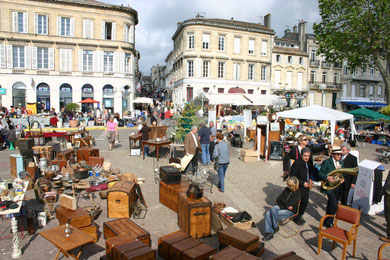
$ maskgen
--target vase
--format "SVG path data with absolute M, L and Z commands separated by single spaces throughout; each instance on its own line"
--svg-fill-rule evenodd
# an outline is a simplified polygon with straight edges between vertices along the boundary
M 70 127 L 77 127 L 78 125 L 78 121 L 76 120 L 69 120 Z

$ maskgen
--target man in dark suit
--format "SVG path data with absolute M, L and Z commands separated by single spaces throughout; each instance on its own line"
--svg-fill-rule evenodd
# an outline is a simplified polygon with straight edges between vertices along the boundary
M 335 179 L 331 176 L 328 176 L 329 173 L 336 169 L 342 168 L 341 159 L 342 152 L 340 146 L 332 146 L 332 154 L 330 158 L 322 162 L 321 168 L 319 172 L 319 176 L 323 181 L 328 180 L 328 182 L 333 183 Z M 339 195 L 340 193 L 340 185 L 336 188 L 331 190 L 326 190 L 321 187 L 321 193 L 327 194 L 328 200 L 326 210 L 326 215 L 335 215 L 337 211 Z M 333 217 L 327 217 L 324 222 L 324 226 L 328 228 L 333 226 Z M 344 183 L 344 180 L 340 181 Z
M 295 176 L 298 180 L 301 194 L 299 211 L 298 216 L 294 218 L 294 222 L 298 225 L 302 226 L 305 222 L 302 216 L 304 213 L 308 203 L 309 199 L 309 193 L 311 185 L 311 174 L 316 170 L 313 166 L 309 161 L 311 156 L 311 152 L 310 149 L 305 147 L 301 151 L 301 155 L 293 164 L 291 168 L 290 175 L 291 177 Z
M 290 152 L 285 155 L 283 159 L 283 177 L 285 181 L 289 174 L 291 166 L 290 160 L 294 160 L 294 161 L 298 160 L 301 156 L 301 152 L 303 148 L 305 148 L 308 144 L 308 138 L 304 135 L 300 135 L 298 138 L 298 146 L 291 149 Z
M 184 141 L 185 153 L 188 154 L 194 155 L 193 159 L 191 161 L 192 167 L 194 172 L 197 169 L 198 165 L 198 155 L 202 150 L 201 151 L 201 146 L 198 139 L 195 135 L 197 132 L 197 127 L 192 125 L 191 130 L 185 137 Z
M 343 184 L 341 185 L 340 200 L 342 205 L 347 205 L 348 193 L 349 195 L 350 188 L 355 188 L 356 178 L 357 180 L 357 175 L 355 176 L 343 173 L 344 178 L 345 180 Z M 354 168 L 358 166 L 358 162 L 357 157 L 353 156 L 355 155 L 350 154 L 351 148 L 351 146 L 347 143 L 345 143 L 341 145 L 342 155 L 342 159 L 341 157 L 343 168 Z

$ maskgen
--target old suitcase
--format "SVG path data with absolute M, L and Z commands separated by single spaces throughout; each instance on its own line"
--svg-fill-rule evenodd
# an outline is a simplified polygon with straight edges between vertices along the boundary
M 258 260 L 258 258 L 245 252 L 230 246 L 227 247 L 220 251 L 210 257 L 210 260 Z
M 167 184 L 177 184 L 181 182 L 181 175 L 180 170 L 173 166 L 161 166 L 159 171 L 160 179 Z
M 122 235 L 113 237 L 106 240 L 106 254 L 111 257 L 112 257 L 111 251 L 112 253 L 112 247 L 121 243 L 133 240 L 137 239 L 136 238 L 135 234 L 125 234 L 127 235 Z
M 181 260 L 182 254 L 183 252 L 200 244 L 203 243 L 191 237 L 189 237 L 187 238 L 172 244 L 169 249 L 169 258 L 167 259 L 174 260 Z
M 150 248 L 146 246 L 133 250 L 129 251 L 127 251 L 122 255 L 121 260 L 131 260 L 129 259 L 136 260 L 154 260 L 156 259 L 156 255 L 155 250 L 153 250 Z
M 211 201 L 204 197 L 197 199 L 188 198 L 185 193 L 179 193 L 178 198 L 178 225 L 183 232 L 195 238 L 199 238 L 206 237 L 210 236 L 211 228 Z
M 17 145 L 19 150 L 31 150 L 34 145 L 34 139 L 32 138 L 20 138 Z
M 162 258 L 169 259 L 169 248 L 172 246 L 170 245 L 190 237 L 186 234 L 181 231 L 177 231 L 172 233 L 171 233 L 161 237 L 159 237 L 158 242 L 158 253 Z
M 91 166 L 102 166 L 104 162 L 104 158 L 102 157 L 100 157 L 90 156 L 88 161 L 87 164 Z
M 126 181 L 118 181 L 108 190 L 107 195 L 107 214 L 108 218 L 125 218 L 123 217 L 131 218 L 136 200 L 136 196 L 135 183 Z
M 122 242 L 113 246 L 112 249 L 111 255 L 113 260 L 120 260 L 125 252 L 134 250 L 139 248 L 146 247 L 150 249 L 149 247 L 148 247 L 143 243 L 138 240 L 128 240 L 130 241 Z
M 57 154 L 57 159 L 60 160 L 67 160 L 65 161 L 69 160 L 72 154 L 74 155 L 74 149 L 67 149 L 63 151 L 62 151 Z
M 260 245 L 259 236 L 253 234 L 247 231 L 243 230 L 233 227 L 227 227 L 229 228 L 219 231 L 218 236 L 219 243 L 225 246 L 230 245 L 233 247 L 243 251 L 250 252 L 255 251 L 259 246 Z
M 182 182 L 177 184 L 166 184 L 165 182 L 161 181 L 160 180 L 159 189 L 159 199 L 160 203 L 164 205 L 175 212 L 177 212 L 178 204 L 178 193 L 181 192 L 185 192 L 188 188 L 190 183 L 186 182 Z
M 208 260 L 210 256 L 216 253 L 217 251 L 216 249 L 204 243 L 202 243 L 183 252 L 182 255 L 181 259 L 184 260 Z
M 79 149 L 78 148 L 77 155 L 77 162 L 82 161 L 82 160 L 87 162 L 88 164 L 89 158 L 89 157 L 93 156 L 94 157 L 99 157 L 99 149 L 88 147 L 83 147 Z
M 85 226 L 90 226 L 92 222 L 89 214 L 87 211 L 80 207 L 73 211 L 65 208 L 65 207 L 60 206 L 56 208 L 56 217 L 59 221 L 59 225 L 63 225 L 67 223 L 69 220 L 69 224 L 76 228 L 87 227 Z
M 90 235 L 95 238 L 94 239 L 93 242 L 97 242 L 98 240 L 98 229 L 96 224 L 92 222 L 93 223 L 89 226 L 79 228 L 79 230 L 80 230 Z
M 151 246 L 150 234 L 145 230 L 127 218 L 122 218 L 120 219 L 114 220 L 106 222 L 103 225 L 104 238 L 106 239 L 122 235 L 126 235 L 130 234 L 133 235 L 139 240 L 145 243 L 146 245 Z

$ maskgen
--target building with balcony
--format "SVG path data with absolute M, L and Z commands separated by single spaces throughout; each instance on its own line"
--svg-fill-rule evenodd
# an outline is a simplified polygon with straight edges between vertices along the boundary
M 157 65 L 159 64 L 152 66 L 151 71 L 151 79 L 152 83 L 153 93 L 152 97 L 160 100 L 164 99 L 165 91 L 165 65 Z
M 68 103 L 73 102 L 79 102 L 84 99 L 91 98 L 101 102 L 101 107 L 112 111 L 121 113 L 126 110 L 131 110 L 135 89 L 135 81 L 138 74 L 138 64 L 139 54 L 135 48 L 135 27 L 138 22 L 138 13 L 130 7 L 113 5 L 96 1 L 80 0 L 0 0 L 0 86 L 6 89 L 6 93 L 2 98 L 2 104 L 7 107 L 14 106 L 24 106 L 28 103 L 37 103 L 39 108 L 47 109 L 54 108 L 58 111 Z
M 343 110 L 346 111 L 352 110 L 361 107 L 371 108 L 372 109 L 377 110 L 386 105 L 383 79 L 378 71 L 373 66 L 369 66 L 357 69 L 353 71 L 349 70 L 346 64 L 343 64 L 343 68 L 341 78 L 341 102 Z
M 270 28 L 271 18 L 269 14 L 264 18 L 264 24 L 260 24 L 231 20 L 205 18 L 199 15 L 195 18 L 179 23 L 177 29 L 172 38 L 174 45 L 172 56 L 172 68 L 173 88 L 173 102 L 179 105 L 192 101 L 195 97 L 204 93 L 242 93 L 258 95 L 267 94 L 270 88 L 272 47 L 273 45 L 274 31 Z

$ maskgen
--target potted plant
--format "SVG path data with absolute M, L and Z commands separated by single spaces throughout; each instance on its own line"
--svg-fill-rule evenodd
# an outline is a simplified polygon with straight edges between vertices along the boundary
M 74 113 L 80 109 L 80 105 L 76 103 L 68 103 L 65 108 L 66 111 L 71 113 L 72 114 L 72 118 L 71 116 L 69 120 L 70 127 L 76 127 L 78 126 L 78 122 L 77 120 L 73 120 L 74 116 Z

